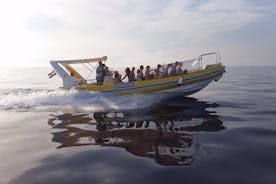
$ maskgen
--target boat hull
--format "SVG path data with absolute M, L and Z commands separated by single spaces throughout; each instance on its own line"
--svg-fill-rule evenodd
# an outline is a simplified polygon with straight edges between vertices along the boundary
M 205 68 L 201 70 L 191 72 L 184 74 L 173 76 L 166 77 L 155 79 L 142 81 L 138 81 L 125 83 L 113 84 L 95 85 L 91 84 L 78 86 L 78 89 L 82 90 L 91 91 L 100 91 L 100 92 L 116 94 L 121 95 L 131 94 L 148 93 L 182 93 L 185 95 L 189 95 L 198 92 L 204 88 L 213 81 L 219 80 L 222 76 L 225 71 L 225 67 L 220 64 L 216 64 Z

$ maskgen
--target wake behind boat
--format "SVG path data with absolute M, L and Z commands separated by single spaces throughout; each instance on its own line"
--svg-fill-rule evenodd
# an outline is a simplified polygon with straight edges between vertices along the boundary
M 130 82 L 117 81 L 118 74 L 119 75 L 117 71 L 113 72 L 108 72 L 101 76 L 101 80 L 98 79 L 96 74 L 97 68 L 107 61 L 107 57 L 106 56 L 98 58 L 89 59 L 69 60 L 50 61 L 50 63 L 54 69 L 54 71 L 48 74 L 50 78 L 57 73 L 63 79 L 63 87 L 67 89 L 70 88 L 74 88 L 87 91 L 97 91 L 121 95 L 127 94 L 148 93 L 181 93 L 185 95 L 189 95 L 197 92 L 201 90 L 213 81 L 218 81 L 222 76 L 225 71 L 225 67 L 222 65 L 219 52 L 201 54 L 198 58 L 185 61 L 180 61 L 161 66 L 153 71 L 159 70 L 158 75 L 153 72 L 150 75 L 151 77 L 136 79 Z M 204 62 L 203 58 L 211 55 L 215 56 L 215 61 L 211 64 L 203 64 Z M 87 77 L 79 71 L 76 66 L 77 64 L 82 65 L 88 72 Z M 173 72 L 174 69 L 177 70 Z

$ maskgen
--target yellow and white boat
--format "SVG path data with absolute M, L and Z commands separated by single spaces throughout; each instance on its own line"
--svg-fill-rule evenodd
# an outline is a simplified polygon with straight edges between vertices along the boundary
M 94 78 L 94 81 L 88 78 L 92 75 L 96 67 L 95 65 L 100 61 L 107 62 L 107 57 L 106 56 L 98 58 L 89 59 L 69 60 L 50 61 L 51 64 L 55 72 L 63 79 L 63 88 L 73 88 L 81 90 L 90 91 L 97 91 L 105 93 L 109 93 L 122 95 L 126 94 L 149 93 L 181 93 L 185 95 L 189 95 L 197 92 L 201 90 L 213 81 L 218 81 L 222 76 L 225 71 L 225 67 L 222 65 L 219 52 L 201 54 L 198 58 L 186 61 L 180 61 L 183 65 L 183 69 L 187 70 L 187 72 L 172 76 L 168 76 L 154 79 L 131 82 L 124 82 L 116 84 L 110 80 L 101 85 L 97 85 Z M 84 66 L 90 73 L 86 79 L 77 69 L 72 66 L 76 64 L 80 64 Z M 207 65 L 203 65 L 203 57 L 212 55 L 215 56 L 215 61 L 211 64 Z

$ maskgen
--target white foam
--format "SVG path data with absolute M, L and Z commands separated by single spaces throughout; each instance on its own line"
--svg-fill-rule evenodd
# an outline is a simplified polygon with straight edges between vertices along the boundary
M 127 109 L 129 110 L 134 109 L 138 109 L 148 107 L 160 100 L 161 96 L 159 95 L 130 95 L 120 96 L 108 95 L 98 92 L 91 92 L 72 90 L 55 90 L 51 91 L 43 89 L 0 89 L 0 110 L 19 109 L 55 109 L 55 110 L 66 107 L 70 108 L 75 107 L 82 108 L 88 110 L 96 110 L 119 109 Z

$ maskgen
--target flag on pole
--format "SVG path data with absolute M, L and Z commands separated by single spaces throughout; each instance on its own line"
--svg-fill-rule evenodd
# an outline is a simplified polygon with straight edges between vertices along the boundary
M 48 73 L 48 77 L 51 78 L 56 75 L 56 72 L 53 70 L 52 72 Z

